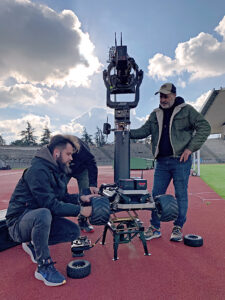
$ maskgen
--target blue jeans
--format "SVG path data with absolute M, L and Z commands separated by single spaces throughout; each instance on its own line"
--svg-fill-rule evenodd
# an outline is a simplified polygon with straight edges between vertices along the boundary
M 154 181 L 152 193 L 153 198 L 158 195 L 165 194 L 170 183 L 173 178 L 173 183 L 175 191 L 175 196 L 177 200 L 178 204 L 178 218 L 174 221 L 174 225 L 178 226 L 183 227 L 186 220 L 186 216 L 188 208 L 188 182 L 192 163 L 191 154 L 186 162 L 180 162 L 179 160 L 180 158 L 169 157 L 165 157 L 157 159 L 154 176 Z M 152 210 L 152 217 L 150 222 L 155 228 L 160 228 L 160 222 L 156 212 Z
M 70 242 L 76 239 L 80 234 L 80 230 L 78 225 L 71 221 L 65 218 L 61 217 L 53 217 L 49 209 L 45 208 L 38 208 L 40 209 L 29 210 L 22 216 L 18 222 L 9 228 L 9 232 L 14 241 L 21 242 L 28 242 L 32 240 L 36 254 L 36 259 L 38 264 L 42 264 L 44 260 L 50 258 L 50 254 L 48 245 L 51 245 L 63 242 Z

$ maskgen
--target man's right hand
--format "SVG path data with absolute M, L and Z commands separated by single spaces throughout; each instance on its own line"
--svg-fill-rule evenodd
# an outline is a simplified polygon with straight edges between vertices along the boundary
M 86 217 L 87 217 L 91 216 L 92 212 L 92 207 L 91 206 L 87 206 L 83 207 L 81 205 L 80 214 L 82 215 Z

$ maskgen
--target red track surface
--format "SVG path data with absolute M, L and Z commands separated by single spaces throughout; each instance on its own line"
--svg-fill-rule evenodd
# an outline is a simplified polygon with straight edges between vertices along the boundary
M 85 253 L 85 259 L 91 262 L 91 273 L 88 277 L 81 279 L 67 279 L 66 285 L 58 287 L 48 287 L 34 278 L 35 265 L 31 261 L 27 254 L 23 251 L 20 245 L 16 247 L 0 252 L 0 300 L 43 299 L 108 300 L 112 299 L 116 300 L 137 299 L 143 300 L 168 299 L 191 299 L 204 300 L 225 299 L 225 244 L 224 240 L 225 226 L 225 201 L 214 192 L 198 177 L 191 177 L 189 187 L 189 208 L 187 221 L 184 227 L 184 234 L 191 233 L 201 235 L 205 241 L 203 247 L 195 248 L 186 246 L 182 243 L 174 243 L 169 241 L 173 222 L 162 224 L 162 238 L 146 242 L 151 256 L 144 256 L 143 246 L 138 238 L 134 238 L 130 244 L 120 244 L 118 250 L 119 260 L 113 262 L 113 242 L 111 233 L 107 233 L 106 240 L 107 244 L 103 246 L 98 243 L 95 247 Z M 17 170 L 0 171 L 0 209 L 6 208 L 11 194 L 23 171 Z M 66 276 L 66 266 L 72 259 L 69 242 L 50 247 L 52 258 L 57 261 L 56 268 Z M 99 167 L 99 183 L 113 183 L 113 171 L 111 167 Z M 103 231 L 103 227 L 95 227 L 95 233 L 89 234 L 89 237 L 94 243 Z M 149 226 L 149 212 L 143 211 L 138 214 L 145 226 Z M 151 191 L 153 171 L 144 171 L 144 178 L 148 179 L 148 187 Z M 74 192 L 74 181 L 70 185 L 70 191 Z M 140 171 L 135 171 L 132 175 L 140 176 Z M 173 193 L 172 186 L 168 192 Z

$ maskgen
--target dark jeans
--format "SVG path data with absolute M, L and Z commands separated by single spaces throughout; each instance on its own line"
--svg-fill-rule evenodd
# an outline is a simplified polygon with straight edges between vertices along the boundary
M 167 157 L 157 159 L 154 176 L 154 183 L 152 193 L 153 198 L 158 195 L 165 194 L 170 183 L 173 178 L 173 183 L 175 191 L 175 196 L 178 203 L 178 207 L 179 211 L 177 220 L 175 220 L 174 225 L 182 227 L 186 221 L 186 216 L 188 208 L 188 184 L 192 160 L 190 155 L 189 158 L 186 162 L 180 162 L 179 158 Z M 156 228 L 160 228 L 160 222 L 155 211 L 152 212 L 151 224 Z
M 82 190 L 85 189 L 89 188 L 89 183 L 88 170 L 86 169 L 79 174 L 74 177 L 75 178 L 76 178 L 78 185 L 79 189 L 79 193 L 82 193 Z
M 86 169 L 79 174 L 73 177 L 77 180 L 77 182 L 79 190 L 79 193 L 82 194 L 82 191 L 89 188 L 89 183 L 88 170 Z M 79 223 L 83 221 L 87 221 L 87 218 L 83 216 L 79 215 L 78 219 Z
M 53 217 L 49 209 L 45 208 L 40 208 L 38 209 L 30 210 L 24 214 L 17 224 L 9 228 L 10 235 L 15 241 L 22 242 L 27 242 L 31 241 L 33 242 L 36 254 L 36 259 L 39 264 L 50 257 L 50 254 L 48 245 L 51 245 L 63 242 L 70 242 L 77 238 L 80 234 L 80 230 L 78 225 L 71 221 L 65 218 L 61 217 Z

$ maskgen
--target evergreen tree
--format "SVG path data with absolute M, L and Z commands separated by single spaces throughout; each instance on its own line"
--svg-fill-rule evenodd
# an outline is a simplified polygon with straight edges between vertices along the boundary
M 20 135 L 22 136 L 22 139 L 21 139 L 23 146 L 35 146 L 37 145 L 36 141 L 37 139 L 38 138 L 34 136 L 34 128 L 32 128 L 31 124 L 27 120 L 27 126 L 26 130 L 21 131 Z
M 0 136 L 0 146 L 1 146 L 6 144 L 4 139 L 3 139 L 1 135 Z
M 48 126 L 46 126 L 43 131 L 43 133 L 40 140 L 40 144 L 43 145 L 49 144 L 50 139 L 51 135 L 51 131 L 46 127 Z
M 92 136 L 93 135 L 89 135 L 87 132 L 86 128 L 84 127 L 81 139 L 87 144 L 89 145 L 93 145 Z
M 97 132 L 95 134 L 95 142 L 97 147 L 101 147 L 106 144 L 106 140 L 104 135 L 101 129 L 100 130 L 98 126 L 97 128 Z

